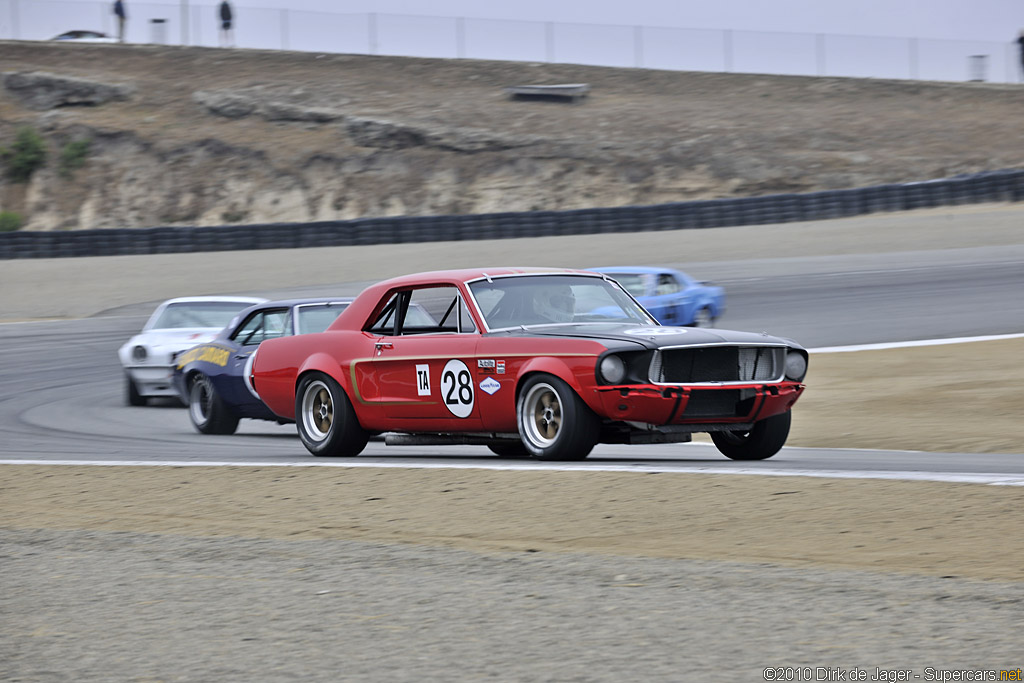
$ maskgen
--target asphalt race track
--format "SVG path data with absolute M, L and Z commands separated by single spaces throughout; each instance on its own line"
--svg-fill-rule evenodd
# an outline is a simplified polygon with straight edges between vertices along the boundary
M 701 264 L 689 271 L 699 278 L 713 273 L 728 293 L 728 310 L 718 326 L 761 331 L 796 338 L 809 348 L 840 345 L 1020 332 L 1024 327 L 1024 247 L 983 247 L 887 256 L 832 256 Z M 144 408 L 125 406 L 123 377 L 115 352 L 119 345 L 140 328 L 156 302 L 142 302 L 80 320 L 0 324 L 0 344 L 4 357 L 0 377 L 5 390 L 0 406 L 0 425 L 5 441 L 0 458 L 8 460 L 166 461 L 325 464 L 324 460 L 311 458 L 295 437 L 294 426 L 244 420 L 237 435 L 225 437 L 202 436 L 193 430 L 185 411 L 170 401 Z M 928 455 L 910 452 L 845 451 L 840 459 L 827 450 L 786 448 L 761 469 L 820 472 L 953 473 L 1018 477 L 1024 474 L 1024 461 L 1013 455 Z M 570 466 L 652 467 L 674 470 L 730 469 L 749 471 L 749 464 L 732 463 L 710 446 L 700 443 L 646 447 L 600 446 L 587 461 Z M 499 460 L 483 447 L 389 447 L 372 442 L 357 463 L 420 465 L 522 465 L 533 461 Z M 362 285 L 341 283 L 336 286 L 253 292 L 267 297 L 317 291 L 339 294 L 356 294 Z

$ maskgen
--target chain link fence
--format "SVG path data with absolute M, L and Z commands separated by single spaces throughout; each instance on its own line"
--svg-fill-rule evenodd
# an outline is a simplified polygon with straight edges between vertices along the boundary
M 362 13 L 335 13 L 235 7 L 234 45 L 238 47 L 358 54 L 527 61 L 657 69 L 923 80 L 1017 82 L 1020 77 L 1016 42 L 902 38 L 844 35 L 700 29 Z M 68 30 L 89 29 L 116 35 L 110 2 L 70 2 L 66 0 L 8 0 L 0 3 L 0 39 L 47 40 Z M 128 2 L 127 42 L 214 46 L 219 44 L 217 4 Z

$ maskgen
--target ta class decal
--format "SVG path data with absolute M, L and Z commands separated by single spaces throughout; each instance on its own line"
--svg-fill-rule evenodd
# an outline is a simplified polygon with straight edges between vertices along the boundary
M 416 372 L 417 395 L 422 396 L 429 396 L 431 392 L 430 389 L 429 366 L 428 364 L 418 364 L 415 366 Z

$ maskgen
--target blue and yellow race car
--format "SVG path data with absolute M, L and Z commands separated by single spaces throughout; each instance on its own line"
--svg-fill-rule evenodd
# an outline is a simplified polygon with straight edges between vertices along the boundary
M 209 434 L 233 434 L 241 418 L 280 421 L 262 402 L 248 378 L 256 349 L 266 339 L 324 331 L 351 302 L 352 298 L 310 298 L 292 300 L 268 301 L 245 309 L 211 341 L 191 348 L 178 356 L 173 378 L 174 384 L 183 402 L 188 406 L 190 419 L 199 432 Z

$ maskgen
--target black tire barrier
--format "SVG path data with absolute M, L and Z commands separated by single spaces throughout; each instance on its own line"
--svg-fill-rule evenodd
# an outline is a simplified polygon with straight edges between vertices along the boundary
M 459 215 L 363 218 L 351 220 L 202 227 L 165 227 L 42 232 L 24 231 L 0 233 L 0 260 L 271 249 L 315 248 L 319 247 L 501 239 L 744 226 L 830 219 L 875 213 L 986 202 L 1024 202 L 1024 169 L 1008 169 L 905 184 L 887 184 L 851 189 L 677 202 L 657 205 Z

